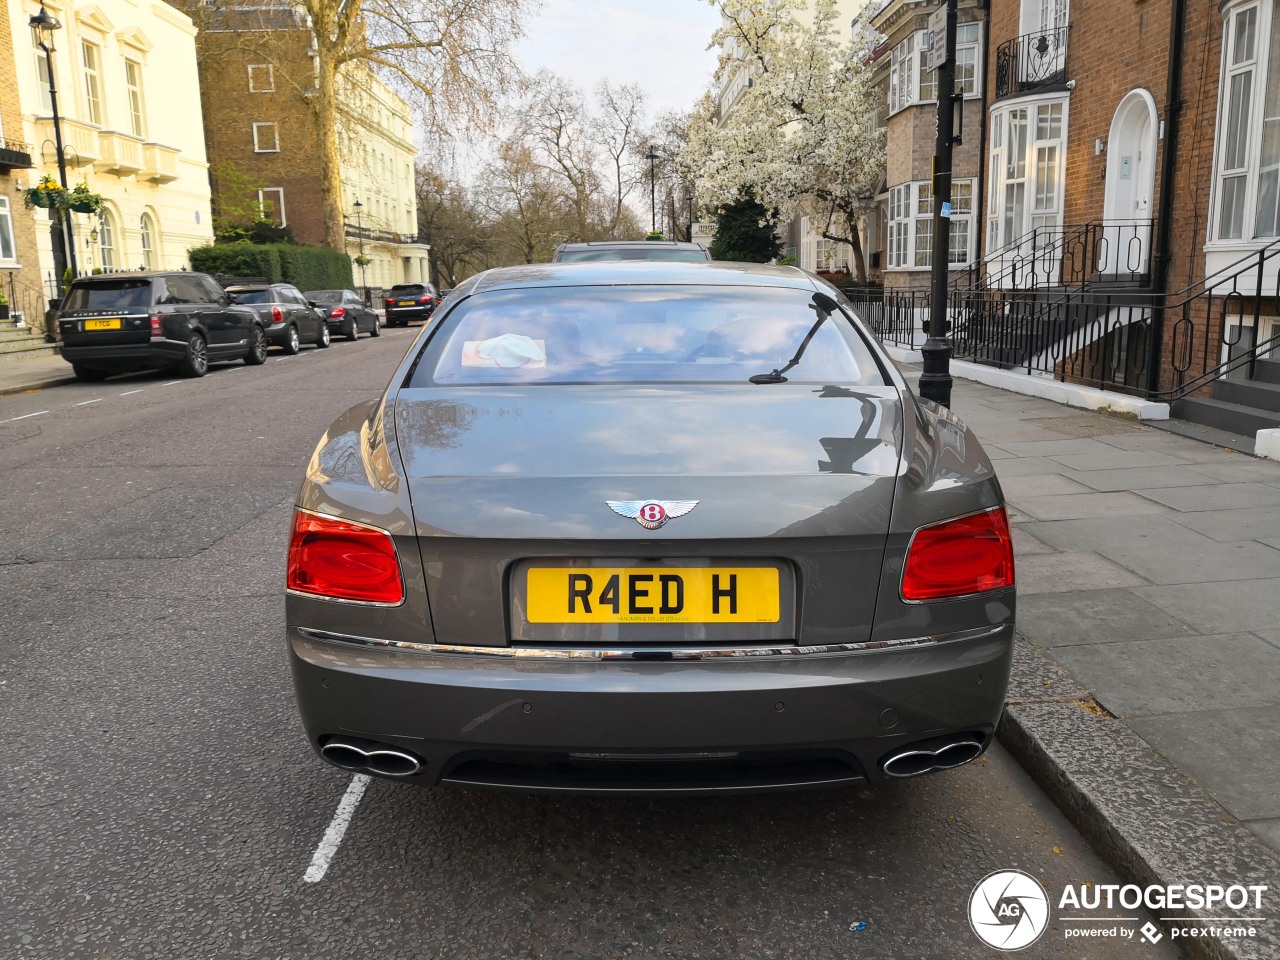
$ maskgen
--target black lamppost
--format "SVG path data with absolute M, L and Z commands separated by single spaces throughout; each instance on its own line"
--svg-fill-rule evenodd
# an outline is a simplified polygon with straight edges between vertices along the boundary
M 58 108 L 55 73 L 52 55 L 55 50 L 53 36 L 62 25 L 58 19 L 50 14 L 42 3 L 39 13 L 29 17 L 29 26 L 32 32 L 33 43 L 43 51 L 46 60 L 57 158 L 61 185 L 64 192 L 68 190 L 68 184 L 64 151 Z M 59 225 L 64 233 L 64 246 L 68 259 L 68 265 L 74 278 L 77 274 L 77 270 L 71 213 L 58 208 Z M 58 278 L 59 290 L 62 281 Z
M 646 158 L 650 161 L 651 187 L 651 232 L 656 232 L 656 186 L 655 163 L 659 156 L 655 148 L 651 146 Z
M 366 266 L 363 242 L 362 215 L 363 204 L 357 198 L 352 205 L 357 218 L 358 245 L 359 253 L 358 257 L 361 269 L 363 298 L 367 305 L 369 301 L 369 291 L 367 283 Z

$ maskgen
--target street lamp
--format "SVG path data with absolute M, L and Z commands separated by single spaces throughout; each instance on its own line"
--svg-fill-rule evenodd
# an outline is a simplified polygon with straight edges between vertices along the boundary
M 359 250 L 359 260 L 361 269 L 362 283 L 364 301 L 368 304 L 369 300 L 369 291 L 367 281 L 363 241 L 362 221 L 361 217 L 363 205 L 357 198 L 352 205 L 357 218 L 357 226 Z
M 651 146 L 646 158 L 650 161 L 651 172 L 651 232 L 656 232 L 656 188 L 655 163 L 659 156 L 655 148 Z
M 61 22 L 49 13 L 42 3 L 40 11 L 29 18 L 29 24 L 32 34 L 33 43 L 43 51 L 46 61 L 57 157 L 61 186 L 65 193 L 68 188 L 66 166 L 58 106 L 55 74 L 52 56 L 54 50 L 54 31 L 61 29 Z M 64 246 L 68 259 L 68 265 L 74 278 L 77 272 L 71 212 L 58 209 L 59 224 L 64 234 Z

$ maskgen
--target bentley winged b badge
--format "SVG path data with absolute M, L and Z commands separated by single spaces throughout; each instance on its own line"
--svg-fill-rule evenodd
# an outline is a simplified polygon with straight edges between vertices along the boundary
M 624 517 L 634 519 L 648 530 L 656 529 L 661 527 L 670 519 L 685 515 L 698 505 L 699 501 L 631 500 L 629 501 L 606 501 L 607 505 L 616 513 Z

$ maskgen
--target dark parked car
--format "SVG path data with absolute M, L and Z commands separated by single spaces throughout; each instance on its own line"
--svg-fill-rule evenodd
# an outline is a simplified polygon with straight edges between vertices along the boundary
M 256 365 L 266 360 L 267 342 L 263 327 L 252 310 L 233 305 L 221 286 L 206 274 L 189 272 L 153 272 L 86 277 L 74 280 L 62 302 L 57 320 L 63 355 L 80 381 L 99 381 L 118 371 L 175 367 L 186 376 L 203 377 L 211 362 L 240 359 Z
M 393 285 L 387 293 L 384 302 L 387 326 L 407 326 L 412 319 L 424 321 L 430 318 L 439 300 L 439 295 L 435 287 L 429 283 L 407 283 Z
M 567 262 L 641 260 L 702 262 L 712 260 L 708 249 L 699 244 L 673 241 L 600 241 L 596 242 L 565 243 L 558 246 L 552 257 L 553 262 Z
M 294 285 L 286 283 L 230 284 L 226 290 L 236 304 L 248 307 L 257 314 L 264 327 L 270 345 L 281 347 L 287 355 L 297 354 L 302 343 L 312 343 L 321 348 L 327 348 L 331 341 L 329 326 L 317 311 Z
M 360 332 L 367 332 L 373 337 L 379 337 L 381 332 L 380 320 L 377 314 L 365 305 L 358 294 L 351 290 L 338 289 L 334 290 L 319 290 L 306 292 L 302 295 L 312 303 L 318 305 L 328 325 L 331 335 L 341 334 L 351 341 L 356 340 Z
M 1004 707 L 1014 641 L 1015 594 L 1012 543 L 1000 485 L 976 437 L 949 410 L 918 398 L 836 288 L 797 269 L 743 264 L 625 263 L 529 266 L 491 270 L 461 284 L 427 335 L 407 354 L 383 395 L 354 407 L 332 424 L 314 454 L 297 500 L 287 571 L 286 631 L 296 694 L 310 745 L 334 766 L 420 784 L 585 792 L 709 792 L 873 783 L 957 767 L 985 752 Z

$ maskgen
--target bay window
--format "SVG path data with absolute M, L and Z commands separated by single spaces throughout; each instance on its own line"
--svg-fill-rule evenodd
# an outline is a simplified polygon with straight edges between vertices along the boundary
M 1280 6 L 1272 0 L 1254 0 L 1226 5 L 1222 53 L 1222 66 L 1215 145 L 1214 220 L 1211 240 L 1248 242 L 1280 236 L 1280 63 L 1274 62 L 1280 54 Z
M 893 114 L 910 105 L 936 102 L 937 96 L 936 72 L 927 69 L 926 32 L 922 30 L 912 33 L 894 47 L 891 53 L 889 96 L 889 113 Z M 980 57 L 983 26 L 978 22 L 962 23 L 957 26 L 956 91 L 967 97 L 977 97 L 980 93 Z
M 1034 230 L 1047 233 L 1061 227 L 1063 210 L 1063 169 L 1067 123 L 1067 100 L 1057 99 L 1022 103 L 992 109 L 988 159 L 987 222 L 987 252 L 991 253 L 1022 239 Z

